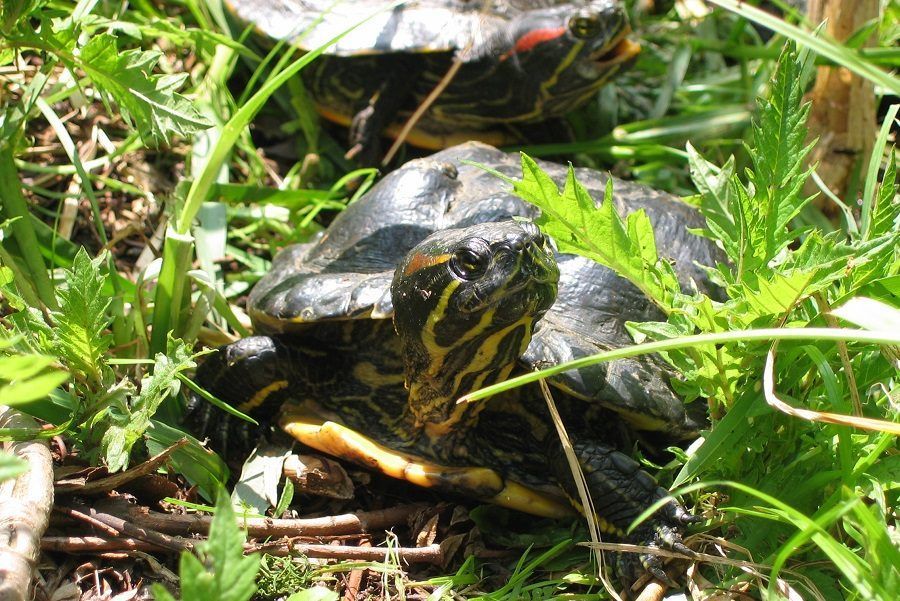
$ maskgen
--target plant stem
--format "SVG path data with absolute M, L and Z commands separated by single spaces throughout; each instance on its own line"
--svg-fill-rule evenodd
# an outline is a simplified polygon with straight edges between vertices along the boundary
M 47 273 L 47 268 L 41 255 L 36 235 L 32 224 L 27 202 L 22 192 L 18 172 L 14 164 L 13 148 L 11 144 L 0 144 L 0 209 L 6 218 L 14 220 L 10 226 L 21 256 L 28 270 L 28 274 L 42 303 L 50 309 L 58 309 L 54 287 Z

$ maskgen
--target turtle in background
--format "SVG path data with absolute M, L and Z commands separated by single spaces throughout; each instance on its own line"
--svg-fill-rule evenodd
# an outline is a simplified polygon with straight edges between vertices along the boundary
M 198 368 L 197 383 L 267 426 L 276 424 L 304 445 L 417 485 L 445 490 L 537 515 L 555 517 L 569 515 L 579 496 L 543 398 L 537 387 L 522 387 L 477 403 L 457 404 L 458 397 L 538 365 L 556 364 L 632 343 L 624 323 L 665 318 L 635 286 L 589 259 L 556 253 L 532 221 L 539 210 L 512 195 L 506 183 L 472 164 L 481 163 L 512 177 L 520 175 L 517 157 L 478 143 L 467 143 L 410 163 L 391 173 L 347 209 L 315 240 L 283 249 L 249 297 L 248 308 L 258 334 L 223 347 Z M 622 427 L 660 432 L 669 438 L 689 439 L 706 423 L 702 404 L 685 405 L 668 384 L 673 374 L 657 357 L 642 356 L 565 372 L 550 380 L 604 533 L 643 544 L 685 551 L 681 531 L 694 518 L 672 499 L 627 538 L 624 531 L 645 508 L 668 494 L 635 461 L 616 449 Z M 713 244 L 687 232 L 703 223 L 697 212 L 670 195 L 617 180 L 614 200 L 620 213 L 644 209 L 654 224 L 658 247 L 673 261 L 683 286 L 712 287 L 700 265 L 713 265 L 719 256 Z M 249 450 L 255 440 L 244 423 L 195 397 L 189 406 L 189 424 L 231 456 Z M 622 555 L 619 571 L 627 581 L 643 569 L 668 582 L 658 557 Z M 602 197 L 607 175 L 583 168 L 575 173 L 596 199 Z M 541 164 L 559 184 L 567 174 L 563 165 Z
M 360 24 L 302 70 L 304 83 L 320 114 L 326 119 L 350 128 L 348 154 L 369 165 L 380 159 L 379 136 L 397 137 L 413 111 L 425 102 L 428 107 L 404 139 L 416 147 L 435 150 L 472 140 L 500 145 L 521 141 L 517 128 L 535 129 L 535 124 L 560 117 L 589 101 L 603 84 L 630 64 L 641 48 L 626 37 L 630 30 L 624 8 L 619 0 L 413 0 L 397 5 L 386 0 L 358 0 L 338 2 L 331 0 L 225 0 L 233 15 L 269 38 L 288 41 L 306 51 L 317 48 L 356 24 Z M 425 101 L 448 73 L 456 60 L 460 67 L 433 102 Z

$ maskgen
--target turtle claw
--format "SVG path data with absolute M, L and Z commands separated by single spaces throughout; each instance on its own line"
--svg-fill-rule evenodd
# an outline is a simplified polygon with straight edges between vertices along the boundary
M 663 568 L 663 565 L 659 557 L 655 555 L 641 555 L 641 563 L 644 569 L 655 578 L 670 588 L 677 588 L 678 585 L 670 578 Z
M 683 543 L 679 541 L 672 544 L 671 550 L 686 556 L 694 558 L 698 555 Z

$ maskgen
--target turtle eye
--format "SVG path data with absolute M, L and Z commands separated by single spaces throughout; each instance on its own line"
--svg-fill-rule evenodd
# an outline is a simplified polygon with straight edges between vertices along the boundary
M 479 253 L 469 248 L 462 248 L 455 252 L 450 261 L 450 268 L 456 276 L 464 280 L 469 281 L 474 280 L 483 275 L 486 270 L 489 259 L 487 255 Z
M 600 19 L 595 15 L 576 15 L 571 17 L 568 23 L 568 27 L 573 36 L 579 39 L 590 39 L 599 36 L 603 31 L 603 25 Z

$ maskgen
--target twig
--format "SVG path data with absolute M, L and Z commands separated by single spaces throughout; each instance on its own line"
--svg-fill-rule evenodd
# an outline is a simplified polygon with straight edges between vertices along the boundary
M 117 536 L 119 531 L 96 519 L 91 516 L 77 510 L 67 507 L 58 506 L 53 508 L 55 512 L 62 514 L 74 519 L 85 522 L 98 529 L 102 530 L 107 534 L 111 536 Z
M 125 520 L 120 517 L 92 509 L 87 509 L 87 516 L 113 529 L 123 535 L 139 539 L 161 547 L 178 551 L 193 549 L 193 543 L 177 536 L 170 536 L 157 531 Z
M 405 522 L 412 515 L 423 508 L 423 504 L 409 504 L 376 511 L 337 515 L 319 518 L 295 519 L 239 518 L 239 523 L 252 536 L 260 537 L 297 536 L 324 536 L 376 531 Z M 211 516 L 166 514 L 130 505 L 124 508 L 119 505 L 115 507 L 103 507 L 110 513 L 124 518 L 133 523 L 161 532 L 173 534 L 207 534 L 212 520 Z
M 451 82 L 464 63 L 464 59 L 463 55 L 457 55 L 451 64 L 446 73 L 431 92 L 424 99 L 404 125 L 390 148 L 381 162 L 382 167 L 387 166 L 393 158 L 408 135 L 431 105 L 432 105 Z
M 80 537 L 43 537 L 40 541 L 40 548 L 45 551 L 53 551 L 69 553 L 92 553 L 129 551 L 160 552 L 174 552 L 174 550 L 136 539 L 121 537 L 110 539 L 92 536 Z
M 4 442 L 0 447 L 28 464 L 28 471 L 15 478 L 0 482 L 0 598 L 4 601 L 15 601 L 33 598 L 30 589 L 33 569 L 39 554 L 39 540 L 47 527 L 53 502 L 53 481 L 52 458 L 49 448 L 45 441 Z M 0 409 L 0 428 L 35 429 L 39 427 L 33 419 L 9 408 Z
M 342 546 L 300 543 L 279 541 L 251 547 L 251 551 L 260 551 L 277 556 L 285 556 L 299 553 L 312 558 L 337 559 L 343 561 L 366 561 L 381 562 L 386 561 L 388 554 L 398 557 L 400 561 L 408 563 L 428 563 L 440 566 L 443 560 L 443 553 L 438 544 L 434 544 L 423 547 L 396 547 L 391 549 L 374 547 Z
M 661 601 L 667 590 L 667 586 L 664 584 L 656 580 L 651 580 L 643 589 L 640 594 L 636 599 L 636 601 Z
M 355 568 L 347 575 L 346 583 L 344 588 L 343 601 L 356 601 L 364 578 L 368 571 L 362 568 Z M 371 543 L 367 538 L 359 541 L 358 547 L 363 548 L 371 548 Z
M 363 547 L 297 543 L 289 541 L 258 545 L 246 545 L 245 551 L 263 551 L 274 556 L 283 556 L 302 554 L 312 558 L 334 559 L 346 561 L 384 561 L 388 550 L 384 548 L 367 548 Z M 175 550 L 133 538 L 118 538 L 110 539 L 90 536 L 88 537 L 45 537 L 41 539 L 40 544 L 42 550 L 75 553 L 90 553 L 126 551 L 171 552 Z M 406 563 L 428 563 L 440 565 L 443 555 L 438 544 L 433 544 L 426 547 L 406 547 L 394 548 L 390 552 Z
M 61 482 L 56 484 L 55 489 L 57 494 L 93 494 L 110 491 L 138 478 L 155 472 L 169 457 L 175 451 L 188 443 L 187 439 L 181 439 L 152 458 L 126 471 L 90 482 Z

